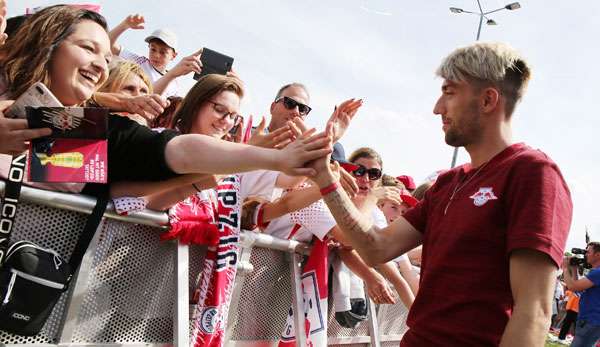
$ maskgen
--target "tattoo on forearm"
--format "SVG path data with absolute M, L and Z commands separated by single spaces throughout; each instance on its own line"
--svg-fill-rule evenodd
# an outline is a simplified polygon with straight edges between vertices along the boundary
M 373 228 L 369 222 L 356 207 L 341 187 L 338 187 L 336 190 L 324 196 L 324 200 L 328 206 L 338 225 L 350 238 L 356 241 L 364 241 L 368 242 L 373 241 L 373 236 L 368 232 Z

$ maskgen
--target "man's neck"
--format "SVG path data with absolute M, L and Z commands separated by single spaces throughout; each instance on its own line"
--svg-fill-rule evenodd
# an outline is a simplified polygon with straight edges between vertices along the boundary
M 512 139 L 512 134 L 510 122 L 506 121 L 493 128 L 488 129 L 483 132 L 479 142 L 465 146 L 466 151 L 469 153 L 472 167 L 479 167 L 484 164 L 508 147 L 513 144 Z

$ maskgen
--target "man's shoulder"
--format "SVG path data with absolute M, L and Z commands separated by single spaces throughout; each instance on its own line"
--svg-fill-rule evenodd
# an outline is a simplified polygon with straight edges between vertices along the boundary
M 513 154 L 507 158 L 507 162 L 512 165 L 517 166 L 521 166 L 548 165 L 556 168 L 556 164 L 546 153 L 539 149 L 535 149 L 523 143 L 512 145 L 515 146 Z
M 586 276 L 586 277 L 591 278 L 589 277 L 594 277 L 600 279 L 600 267 L 596 267 L 598 268 L 591 269 Z

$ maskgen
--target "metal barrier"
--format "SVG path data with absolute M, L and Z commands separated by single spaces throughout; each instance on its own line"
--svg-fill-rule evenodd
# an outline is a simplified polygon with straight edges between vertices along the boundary
M 120 217 L 110 205 L 85 256 L 76 280 L 62 296 L 44 327 L 38 335 L 30 337 L 19 336 L 0 331 L 0 345 L 15 346 L 29 345 L 68 346 L 92 345 L 97 346 L 164 346 L 189 344 L 190 314 L 189 298 L 199 272 L 205 248 L 196 246 L 189 247 L 172 242 L 159 243 L 158 236 L 168 221 L 164 213 L 145 211 Z M 302 306 L 299 264 L 308 247 L 302 243 L 274 238 L 268 235 L 247 232 L 242 234 L 242 244 L 226 335 L 229 346 L 271 346 L 276 345 L 292 302 L 297 313 Z M 70 256 L 80 232 L 95 203 L 94 199 L 88 197 L 23 187 L 13 237 L 13 241 L 26 239 L 55 250 L 66 257 Z M 359 346 L 396 346 L 405 330 L 406 311 L 401 304 L 380 306 L 377 310 L 371 302 L 370 309 L 378 313 L 355 329 L 342 328 L 333 317 L 333 308 L 330 302 L 328 324 L 328 345 Z M 303 317 L 298 317 L 295 327 L 298 336 L 304 336 Z M 4 182 L 0 182 L 0 192 L 4 192 Z

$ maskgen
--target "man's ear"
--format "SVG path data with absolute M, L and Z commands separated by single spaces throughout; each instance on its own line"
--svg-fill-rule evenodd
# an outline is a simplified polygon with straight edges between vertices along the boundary
M 274 110 L 276 103 L 274 102 L 273 101 L 270 107 L 270 113 L 272 114 Z
M 176 58 L 178 54 L 177 53 L 175 50 L 172 50 L 172 60 Z
M 500 104 L 501 95 L 498 89 L 491 87 L 486 87 L 482 92 L 481 97 L 482 97 L 481 101 L 481 105 L 483 113 L 489 113 L 495 110 Z

